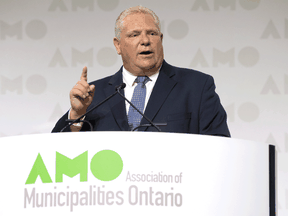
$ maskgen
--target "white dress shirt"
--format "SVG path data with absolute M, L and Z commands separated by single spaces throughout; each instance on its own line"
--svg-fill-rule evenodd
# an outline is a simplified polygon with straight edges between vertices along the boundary
M 133 93 L 135 88 L 137 85 L 138 84 L 134 82 L 137 77 L 125 69 L 123 65 L 122 76 L 123 74 L 123 83 L 127 84 L 126 85 L 126 87 L 124 89 L 124 93 L 126 98 L 130 101 L 132 100 Z M 143 114 L 145 111 L 145 109 L 148 102 L 154 86 L 158 77 L 159 73 L 159 70 L 158 72 L 148 77 L 152 80 L 146 83 L 146 96 L 145 100 Z M 130 105 L 127 101 L 125 101 L 126 109 L 126 113 L 128 116 L 128 113 Z

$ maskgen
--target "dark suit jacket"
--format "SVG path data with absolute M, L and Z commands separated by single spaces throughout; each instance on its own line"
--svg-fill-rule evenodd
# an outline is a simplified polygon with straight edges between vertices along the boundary
M 200 134 L 226 136 L 230 136 L 226 121 L 226 114 L 215 91 L 214 81 L 212 77 L 203 73 L 189 69 L 185 69 L 172 66 L 164 61 L 159 73 L 159 75 L 145 110 L 145 115 L 155 123 L 167 123 L 167 126 L 161 126 L 162 132 L 174 132 Z M 85 120 L 89 120 L 92 124 L 95 131 L 126 131 L 130 130 L 126 113 L 125 100 L 118 94 L 86 116 Z M 123 82 L 122 75 L 122 67 L 117 73 L 111 76 L 92 82 L 95 86 L 95 92 L 93 101 L 89 108 L 93 107 L 107 97 L 115 92 L 115 86 L 119 85 Z M 52 132 L 58 132 L 67 124 L 66 120 L 68 116 L 68 111 L 56 124 Z M 145 127 L 138 130 L 151 131 L 156 131 L 155 127 Z M 85 123 L 80 131 L 89 130 L 89 126 Z M 144 119 L 142 119 L 141 124 L 149 123 Z M 71 131 L 68 127 L 66 131 Z M 124 95 L 124 90 L 121 91 Z

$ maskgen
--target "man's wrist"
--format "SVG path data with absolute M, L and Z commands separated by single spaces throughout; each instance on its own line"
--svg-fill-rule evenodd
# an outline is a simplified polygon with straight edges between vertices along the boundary
M 75 112 L 73 112 L 72 108 L 71 108 L 68 113 L 68 119 L 70 120 L 74 120 L 79 118 L 81 116 L 75 115 Z M 79 123 L 74 123 L 73 126 L 78 127 L 82 127 L 83 123 L 84 122 L 77 122 Z M 84 120 L 85 118 L 85 116 L 80 119 L 80 120 Z

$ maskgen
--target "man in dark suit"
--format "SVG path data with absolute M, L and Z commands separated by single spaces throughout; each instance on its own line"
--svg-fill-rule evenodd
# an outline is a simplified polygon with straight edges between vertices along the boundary
M 126 88 L 121 90 L 123 94 L 133 101 L 137 77 L 147 77 L 147 84 L 145 86 L 145 95 L 142 110 L 145 110 L 145 115 L 155 123 L 167 123 L 167 126 L 160 127 L 162 131 L 226 136 L 230 136 L 226 121 L 226 114 L 215 91 L 214 79 L 210 76 L 193 70 L 174 67 L 165 62 L 164 58 L 162 42 L 163 36 L 161 32 L 159 19 L 154 12 L 147 8 L 140 6 L 127 9 L 120 14 L 116 22 L 114 44 L 118 54 L 122 56 L 123 66 L 115 75 L 87 84 L 87 69 L 85 66 L 82 72 L 81 78 L 73 88 L 70 93 L 71 109 L 57 123 L 52 132 L 59 132 L 67 123 L 66 119 L 76 119 L 110 95 L 115 92 L 115 86 L 126 83 Z M 127 131 L 133 129 L 128 125 L 132 125 L 130 121 L 130 105 L 126 103 L 122 97 L 116 95 L 100 107 L 85 116 L 85 121 L 89 121 L 92 124 L 95 131 Z M 81 123 L 76 123 L 65 131 L 82 131 L 89 130 L 88 125 Z M 152 131 L 156 130 L 153 126 L 139 128 L 139 130 Z M 141 125 L 148 123 L 146 119 L 142 119 L 139 123 Z

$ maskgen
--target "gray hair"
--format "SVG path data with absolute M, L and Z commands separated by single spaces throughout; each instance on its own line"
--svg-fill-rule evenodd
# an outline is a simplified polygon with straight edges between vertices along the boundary
M 123 22 L 124 18 L 125 18 L 129 15 L 133 14 L 134 13 L 140 13 L 149 14 L 152 16 L 159 31 L 160 34 L 161 32 L 161 28 L 160 21 L 157 15 L 151 10 L 147 8 L 140 5 L 139 6 L 133 7 L 131 7 L 123 11 L 118 17 L 115 24 L 115 37 L 119 39 L 120 41 L 120 37 L 121 31 L 123 27 Z

